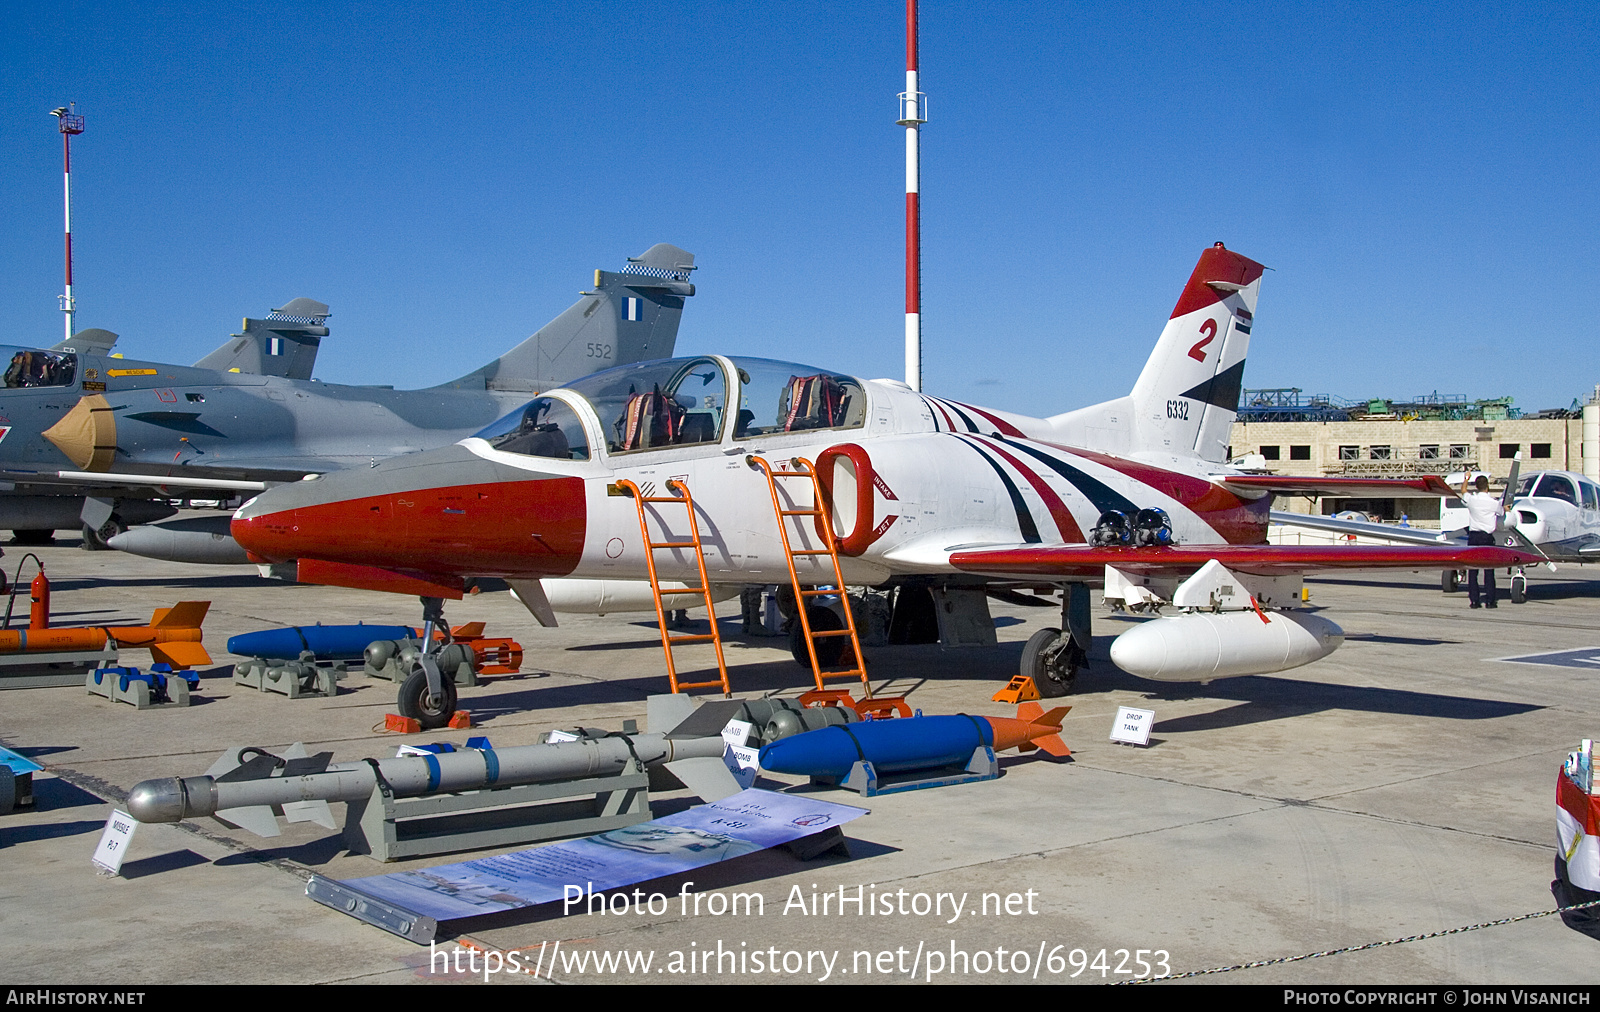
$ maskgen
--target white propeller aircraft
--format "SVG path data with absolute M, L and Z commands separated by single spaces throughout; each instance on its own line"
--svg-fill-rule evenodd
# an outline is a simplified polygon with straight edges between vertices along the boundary
M 1540 471 L 1519 477 L 1521 454 L 1515 459 L 1504 497 L 1506 512 L 1496 541 L 1534 554 L 1553 571 L 1560 564 L 1579 564 L 1600 561 L 1600 485 L 1581 473 L 1566 471 Z M 1464 543 L 1467 513 L 1457 496 L 1462 478 L 1474 479 L 1477 472 L 1465 475 L 1458 473 L 1445 477 L 1440 529 L 1433 530 L 1272 511 L 1271 521 L 1288 525 L 1395 542 L 1427 545 Z M 1523 565 L 1512 569 L 1510 595 L 1513 603 L 1525 603 L 1527 580 Z M 1459 574 L 1452 569 L 1442 573 L 1442 587 L 1447 593 L 1458 590 Z
M 857 378 L 803 365 L 715 355 L 642 363 L 597 373 L 554 390 L 458 444 L 272 488 L 237 511 L 233 536 L 260 562 L 297 562 L 301 581 L 457 599 L 474 578 L 505 578 L 538 615 L 541 577 L 644 581 L 647 551 L 629 481 L 647 497 L 687 487 L 704 552 L 705 577 L 713 586 L 790 583 L 790 574 L 766 473 L 814 465 L 831 508 L 845 584 L 902 587 L 900 598 L 938 612 L 940 630 L 970 629 L 994 642 L 984 591 L 1063 590 L 1063 627 L 1038 634 L 1023 654 L 1023 670 L 1046 696 L 1068 692 L 1089 645 L 1088 586 L 1104 583 L 1106 598 L 1139 608 L 1177 610 L 1123 633 L 1112 646 L 1112 661 L 1143 678 L 1189 681 L 1280 671 L 1323 657 L 1343 641 L 1337 625 L 1296 609 L 1305 572 L 1333 569 L 1499 567 L 1537 559 L 1511 548 L 1450 546 L 1276 546 L 1265 543 L 1271 494 L 1432 490 L 1437 482 L 1291 478 L 1250 474 L 1224 464 L 1264 267 L 1218 244 L 1204 252 L 1130 395 L 1048 418 L 1035 418 L 920 394 L 900 382 Z M 657 551 L 659 578 L 701 584 L 694 550 Z M 834 585 L 832 561 L 824 554 L 792 558 L 802 585 Z M 813 552 L 826 546 L 807 522 L 793 548 Z M 810 509 L 809 494 L 799 494 L 791 508 Z

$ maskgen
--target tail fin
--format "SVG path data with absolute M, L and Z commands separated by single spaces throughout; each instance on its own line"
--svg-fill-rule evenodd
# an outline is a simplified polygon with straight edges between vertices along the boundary
M 1051 418 L 1061 436 L 1077 445 L 1114 452 L 1156 451 L 1197 456 L 1210 462 L 1225 461 L 1231 426 L 1236 416 L 1250 334 L 1264 266 L 1226 249 L 1220 242 L 1203 252 L 1130 396 Z
M 484 367 L 442 386 L 450 388 L 492 390 L 533 393 L 556 387 L 598 370 L 640 361 L 672 356 L 685 299 L 695 294 L 695 286 L 687 281 L 694 268 L 694 255 L 663 242 L 630 261 L 621 272 L 595 271 L 594 291 L 583 292 L 580 300 L 517 347 Z
M 244 318 L 242 334 L 231 335 L 228 342 L 195 363 L 195 367 L 304 380 L 311 378 L 321 339 L 330 333 L 325 323 L 330 314 L 328 305 L 302 297 L 272 311 L 265 320 Z
M 1017 718 L 1034 726 L 1053 727 L 1059 731 L 1065 717 L 1072 707 L 1057 707 L 1045 712 L 1037 701 L 1026 701 L 1018 705 Z M 1072 753 L 1056 733 L 1036 737 L 1030 742 L 1031 746 L 1058 758 L 1069 757 Z
M 1190 453 L 1209 461 L 1225 461 L 1231 426 L 1235 418 L 1263 266 L 1217 244 L 1204 251 L 1132 393 L 1135 448 Z

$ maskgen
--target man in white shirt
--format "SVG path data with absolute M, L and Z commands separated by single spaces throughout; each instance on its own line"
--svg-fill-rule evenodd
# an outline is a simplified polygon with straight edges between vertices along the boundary
M 1505 512 L 1501 500 L 1488 492 L 1489 482 L 1487 476 L 1479 474 L 1474 483 L 1475 491 L 1468 492 L 1468 477 L 1463 477 L 1460 498 L 1469 515 L 1468 532 L 1468 546 L 1495 545 L 1494 535 Z M 1496 587 L 1494 570 L 1483 570 L 1485 586 L 1483 604 L 1492 609 L 1496 608 Z M 1468 591 L 1471 608 L 1480 608 L 1479 570 L 1468 570 Z

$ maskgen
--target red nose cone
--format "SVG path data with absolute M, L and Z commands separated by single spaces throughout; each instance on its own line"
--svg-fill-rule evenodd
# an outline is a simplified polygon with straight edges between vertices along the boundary
M 263 494 L 240 511 L 230 525 L 234 539 L 253 556 L 269 563 L 311 559 L 390 569 L 467 576 L 537 577 L 567 575 L 579 564 L 586 528 L 583 481 L 575 476 L 512 482 L 497 482 L 426 489 L 362 497 L 319 501 L 321 482 L 289 484 Z

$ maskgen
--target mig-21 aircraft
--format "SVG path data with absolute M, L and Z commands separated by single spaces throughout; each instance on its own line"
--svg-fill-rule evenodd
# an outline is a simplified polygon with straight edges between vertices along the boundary
M 685 299 L 693 295 L 694 256 L 669 244 L 658 244 L 617 272 L 595 271 L 593 290 L 507 354 L 456 379 L 417 391 L 324 383 L 310 378 L 321 339 L 327 335 L 328 306 L 300 298 L 262 320 L 246 320 L 244 332 L 191 367 L 107 356 L 115 334 L 88 330 L 50 350 L 0 347 L 6 370 L 0 396 L 0 479 L 9 487 L 0 494 L 0 526 L 25 539 L 46 540 L 54 529 L 83 526 L 88 543 L 115 539 L 117 548 L 155 557 L 197 562 L 244 562 L 244 554 L 227 535 L 227 516 L 201 516 L 128 532 L 128 525 L 172 515 L 171 500 L 231 498 L 338 468 L 372 465 L 393 455 L 445 445 L 471 434 L 534 394 L 598 370 L 672 354 Z
M 236 512 L 232 534 L 260 562 L 297 562 L 301 581 L 416 594 L 426 602 L 459 597 L 476 578 L 504 578 L 528 603 L 544 577 L 648 580 L 652 557 L 657 578 L 697 585 L 795 584 L 804 601 L 850 586 L 898 587 L 895 610 L 921 608 L 945 635 L 966 629 L 969 641 L 995 640 L 984 594 L 1061 589 L 1063 628 L 1040 631 L 1023 653 L 1023 671 L 1044 695 L 1065 694 L 1088 654 L 1088 585 L 1104 583 L 1106 597 L 1137 608 L 1175 607 L 1179 612 L 1133 627 L 1111 646 L 1114 663 L 1144 678 L 1191 681 L 1279 671 L 1323 657 L 1343 641 L 1337 625 L 1296 606 L 1304 572 L 1333 569 L 1485 567 L 1515 564 L 1533 556 L 1501 547 L 1276 546 L 1265 543 L 1272 492 L 1336 491 L 1345 481 L 1252 475 L 1225 464 L 1263 267 L 1219 244 L 1204 251 L 1130 396 L 1051 417 L 1034 418 L 922 394 L 897 381 L 865 379 L 794 363 L 711 355 L 640 363 L 594 374 L 548 392 L 454 445 L 270 489 Z M 454 709 L 454 688 L 422 665 L 401 687 L 401 711 L 436 727 Z M 820 524 L 812 528 L 810 494 L 779 478 L 814 468 L 837 538 L 839 580 Z M 688 506 L 702 547 L 691 548 L 682 510 L 669 515 L 662 503 L 675 496 Z M 808 624 L 820 662 L 828 633 Z M 649 545 L 640 519 L 654 512 Z M 791 545 L 779 535 L 789 520 Z

